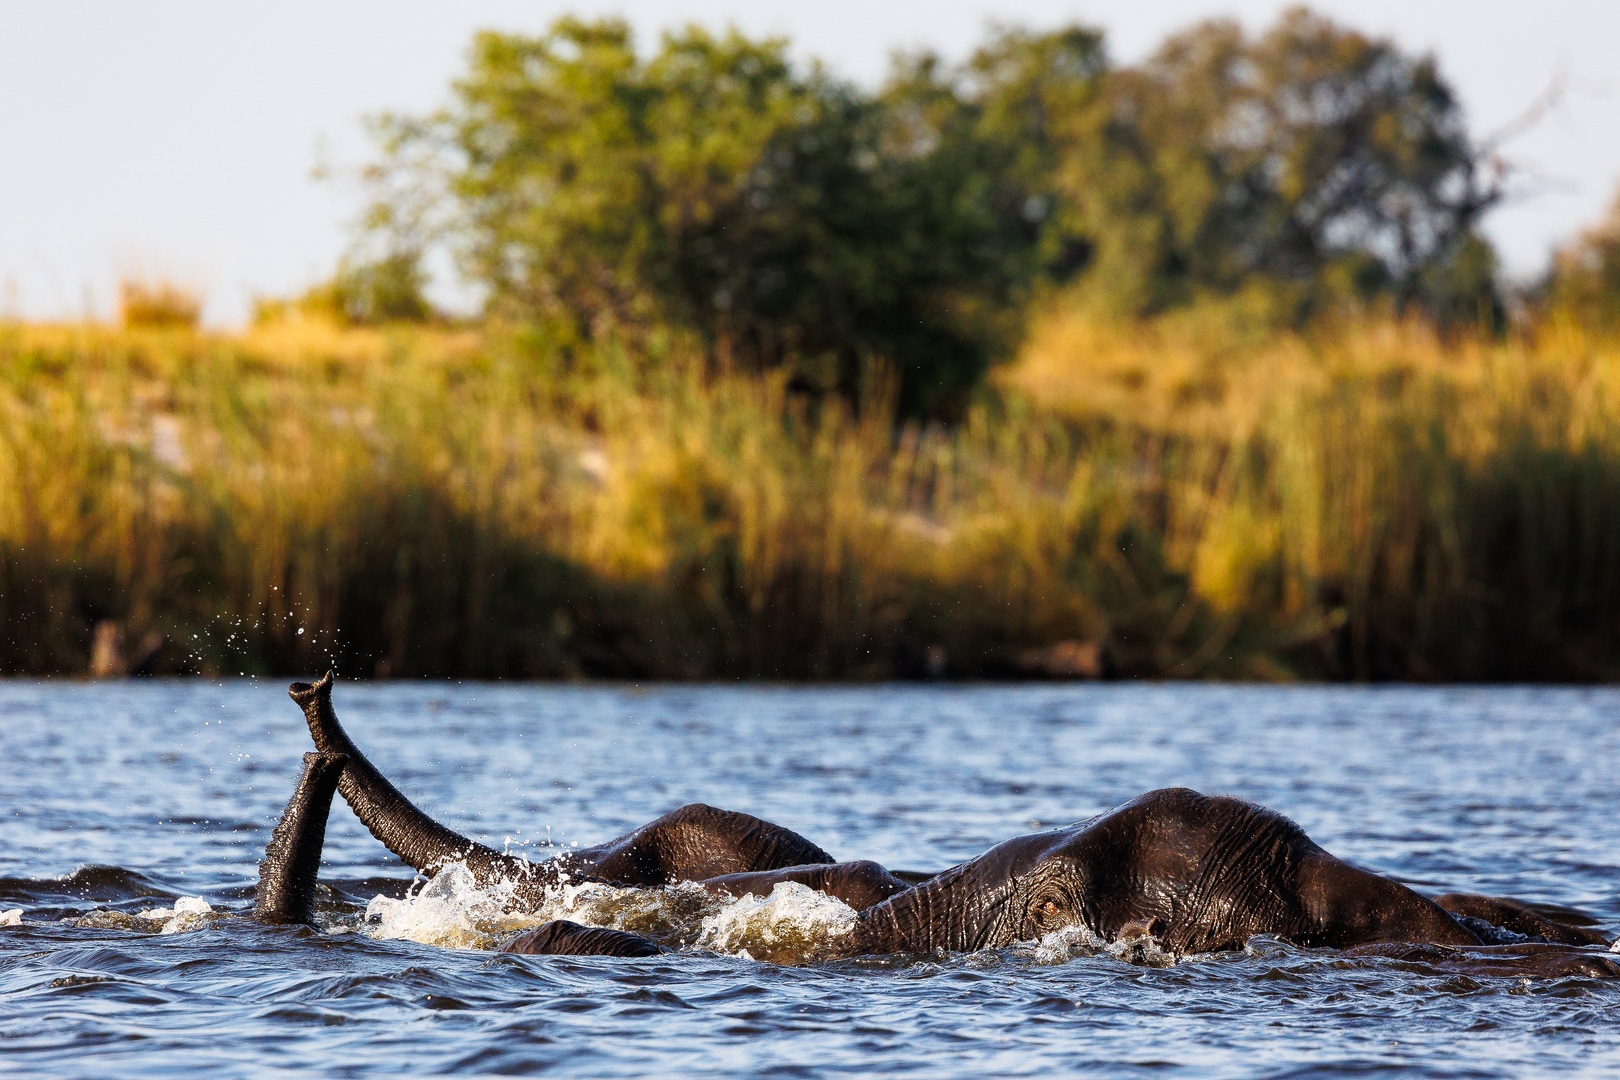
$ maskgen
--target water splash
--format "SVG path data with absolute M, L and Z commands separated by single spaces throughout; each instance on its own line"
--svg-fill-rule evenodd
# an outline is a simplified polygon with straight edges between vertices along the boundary
M 379 895 L 368 902 L 361 929 L 377 939 L 405 939 L 442 947 L 482 949 L 497 947 L 497 941 L 535 923 L 530 916 L 516 916 L 508 913 L 509 885 L 504 882 L 491 887 L 480 886 L 463 863 L 452 863 L 419 889 L 398 900 Z
M 852 933 L 858 922 L 857 912 L 841 901 L 797 882 L 781 882 L 764 898 L 750 896 L 732 901 L 702 921 L 698 945 L 745 958 L 784 964 L 799 964 L 827 956 L 837 944 L 837 940 Z
M 102 908 L 93 910 L 79 917 L 65 920 L 68 924 L 81 928 L 127 930 L 144 933 L 173 934 L 201 929 L 219 920 L 233 917 L 237 913 L 216 910 L 205 900 L 199 897 L 182 897 L 177 899 L 172 907 L 149 908 L 133 913 Z
M 662 889 L 617 888 L 599 883 L 563 881 L 546 893 L 538 906 L 515 901 L 515 883 L 505 880 L 481 886 L 464 864 L 454 863 L 402 900 L 377 895 L 368 903 L 361 930 L 379 939 L 405 939 L 447 948 L 497 949 L 518 932 L 557 918 L 637 933 L 675 944 L 684 944 L 683 935 L 704 914 L 724 902 L 694 884 L 684 884 Z
M 1164 949 L 1156 938 L 1149 936 L 1139 936 L 1120 940 L 1105 945 L 1107 953 L 1124 962 L 1136 966 L 1163 968 L 1172 967 L 1195 955 L 1200 956 L 1208 954 L 1184 954 Z
M 1062 964 L 1074 959 L 1094 956 L 1103 951 L 1111 951 L 1109 944 L 1082 925 L 1075 925 L 1046 934 L 1036 942 L 1013 947 L 1013 955 L 1029 960 L 1037 964 L 1049 966 Z
M 1165 948 L 1157 938 L 1147 935 L 1124 938 L 1111 942 L 1103 939 L 1082 924 L 1045 934 L 1039 941 L 1012 946 L 1009 955 L 1017 959 L 1048 966 L 1064 964 L 1072 960 L 1093 957 L 1106 954 L 1132 966 L 1171 967 L 1187 960 L 1205 956 L 1210 954 L 1182 954 Z
M 174 934 L 200 929 L 221 918 L 228 917 L 230 913 L 216 912 L 207 901 L 199 897 L 183 897 L 176 900 L 172 908 L 152 908 L 139 912 L 138 917 L 149 922 L 161 923 L 160 934 Z
M 563 882 L 546 893 L 539 905 L 525 908 L 514 904 L 512 882 L 479 885 L 464 864 L 453 864 L 403 900 L 378 895 L 369 902 L 360 928 L 374 938 L 410 940 L 440 947 L 497 950 L 519 932 L 555 919 L 637 933 L 671 947 L 693 946 L 776 963 L 801 963 L 827 955 L 834 941 L 853 930 L 858 916 L 847 905 L 798 883 L 779 883 L 768 897 L 730 898 L 688 882 L 660 888 L 622 888 L 594 882 Z

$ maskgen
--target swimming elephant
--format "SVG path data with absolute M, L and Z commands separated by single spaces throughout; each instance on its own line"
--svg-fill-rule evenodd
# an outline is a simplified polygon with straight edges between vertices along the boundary
M 975 859 L 923 880 L 906 880 L 873 862 L 839 862 L 792 830 L 746 815 L 694 803 L 620 837 L 536 864 L 479 845 L 430 819 L 394 788 L 352 743 L 334 715 L 330 674 L 314 684 L 294 683 L 289 692 L 303 710 L 317 749 L 340 766 L 336 788 L 375 837 L 408 864 L 429 877 L 454 861 L 463 863 L 480 884 L 511 883 L 511 905 L 536 908 L 546 889 L 566 878 L 648 888 L 690 881 L 730 895 L 768 895 L 777 883 L 796 882 L 838 898 L 859 912 L 855 930 L 838 940 L 840 955 L 995 949 L 1077 926 L 1108 943 L 1142 937 L 1173 954 L 1241 949 L 1255 935 L 1273 935 L 1293 943 L 1484 971 L 1507 965 L 1519 973 L 1620 976 L 1620 962 L 1587 949 L 1610 943 L 1573 913 L 1553 912 L 1505 899 L 1456 893 L 1434 899 L 1333 857 L 1284 816 L 1252 804 L 1175 787 L 1151 792 L 1089 822 L 1008 840 Z M 655 943 L 631 934 L 556 921 L 520 936 L 507 951 L 640 956 L 663 951 Z

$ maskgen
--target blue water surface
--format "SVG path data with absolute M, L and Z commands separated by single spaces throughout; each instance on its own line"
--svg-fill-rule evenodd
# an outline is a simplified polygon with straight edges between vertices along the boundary
M 1620 986 L 1591 980 L 1476 977 L 1256 940 L 1246 952 L 1144 968 L 1105 954 L 1049 965 L 1013 953 L 784 967 L 693 949 L 651 960 L 514 956 L 223 919 L 184 933 L 147 933 L 106 917 L 200 895 L 218 910 L 247 910 L 264 843 L 296 779 L 309 736 L 279 682 L 245 681 L 0 682 L 0 910 L 21 909 L 21 925 L 0 926 L 0 1071 L 9 1076 L 333 1075 L 862 1075 L 1523 1076 L 1620 1069 Z M 939 870 L 1020 832 L 1086 818 L 1155 787 L 1180 785 L 1247 798 L 1289 814 L 1330 852 L 1428 891 L 1483 891 L 1579 907 L 1620 930 L 1619 692 L 1600 689 L 1297 688 L 1161 685 L 810 688 L 592 687 L 431 683 L 340 684 L 335 698 L 352 737 L 396 784 L 441 821 L 500 848 L 597 842 L 692 800 L 749 812 L 798 830 L 839 858 L 870 858 L 901 869 Z M 404 893 L 413 877 L 336 802 L 322 872 L 339 908 Z

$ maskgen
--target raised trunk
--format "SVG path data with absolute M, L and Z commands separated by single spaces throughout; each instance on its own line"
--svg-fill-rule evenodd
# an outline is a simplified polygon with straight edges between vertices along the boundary
M 374 837 L 406 863 L 430 878 L 454 861 L 465 864 L 481 887 L 507 881 L 516 887 L 518 898 L 533 899 L 558 877 L 555 867 L 514 858 L 475 842 L 435 822 L 398 791 L 355 746 L 337 721 L 331 702 L 332 671 L 314 684 L 293 683 L 288 694 L 303 710 L 315 745 L 324 752 L 346 755 L 348 761 L 336 788 Z
M 1003 943 L 993 940 L 995 925 L 994 913 L 999 907 L 998 890 L 986 887 L 970 862 L 954 868 L 861 912 L 859 925 L 850 942 L 852 955 L 932 951 L 938 949 L 967 952 Z
M 342 753 L 309 753 L 304 755 L 304 772 L 273 833 L 260 866 L 260 875 L 253 918 L 272 924 L 310 924 L 313 920 L 314 893 L 332 796 L 339 783 L 342 770 L 349 759 Z

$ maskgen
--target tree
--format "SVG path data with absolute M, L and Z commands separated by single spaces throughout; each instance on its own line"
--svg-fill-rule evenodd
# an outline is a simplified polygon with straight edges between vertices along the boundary
M 1145 64 L 1113 73 L 1098 106 L 1072 116 L 1062 186 L 1095 250 L 1092 285 L 1118 306 L 1140 313 L 1261 285 L 1308 309 L 1336 296 L 1390 296 L 1400 305 L 1418 303 L 1435 316 L 1474 315 L 1481 302 L 1495 308 L 1493 255 L 1476 230 L 1481 216 L 1501 198 L 1500 183 L 1468 136 L 1461 109 L 1431 57 L 1404 55 L 1391 41 L 1370 39 L 1298 7 L 1253 41 L 1233 21 L 1209 21 L 1172 38 Z
M 1604 219 L 1581 234 L 1577 240 L 1557 253 L 1544 288 L 1547 302 L 1551 309 L 1588 325 L 1610 329 L 1620 329 L 1620 192 L 1617 193 Z
M 905 412 L 949 417 L 993 361 L 1013 351 L 1033 300 L 1068 287 L 1136 315 L 1211 299 L 1257 295 L 1292 320 L 1344 298 L 1414 304 L 1443 320 L 1497 312 L 1494 255 L 1477 224 L 1501 196 L 1500 174 L 1467 135 L 1459 105 L 1433 63 L 1295 8 L 1256 40 L 1229 21 L 1207 22 L 1173 38 L 1142 66 L 1112 69 L 1099 31 L 1077 25 L 1042 34 L 1004 28 L 960 66 L 926 53 L 899 57 L 889 81 L 875 95 L 788 59 L 785 42 L 691 28 L 665 35 L 651 57 L 639 57 L 624 21 L 560 19 L 544 35 L 478 34 L 449 108 L 427 118 L 389 118 L 381 126 L 387 157 L 371 225 L 394 238 L 383 249 L 417 254 L 437 236 L 449 236 L 493 309 L 546 325 L 559 348 L 612 336 L 649 340 L 672 329 L 701 338 L 721 366 L 789 369 L 799 387 L 852 394 L 873 365 L 896 370 Z
M 986 292 L 987 301 L 1014 311 L 1044 286 L 1063 283 L 1088 264 L 1091 248 L 1057 182 L 1069 120 L 1095 103 L 1109 66 L 1100 30 L 1071 25 L 1042 35 L 1015 28 L 1001 29 L 964 64 L 951 68 L 932 52 L 899 57 L 881 97 L 889 122 L 888 155 L 912 162 L 913 185 L 928 208 L 924 215 L 943 230 L 936 247 L 961 262 L 960 276 Z
M 926 190 L 915 156 L 895 153 L 890 115 L 881 103 L 816 69 L 796 70 L 780 40 L 752 41 L 733 31 L 718 37 L 695 27 L 667 36 L 651 60 L 638 59 L 625 22 L 562 19 L 540 38 L 486 32 L 476 38 L 452 108 L 424 120 L 392 120 L 383 127 L 392 159 L 419 176 L 439 176 L 455 209 L 449 224 L 471 277 L 488 287 L 492 307 L 548 323 L 565 342 L 679 327 L 700 334 L 724 362 L 758 369 L 788 364 L 803 384 L 852 392 L 868 363 L 885 362 L 901 374 L 902 406 L 916 413 L 946 410 L 976 383 L 995 345 L 972 300 L 982 292 L 974 261 L 950 243 L 952 202 Z M 397 198 L 377 215 L 378 221 L 420 220 Z

